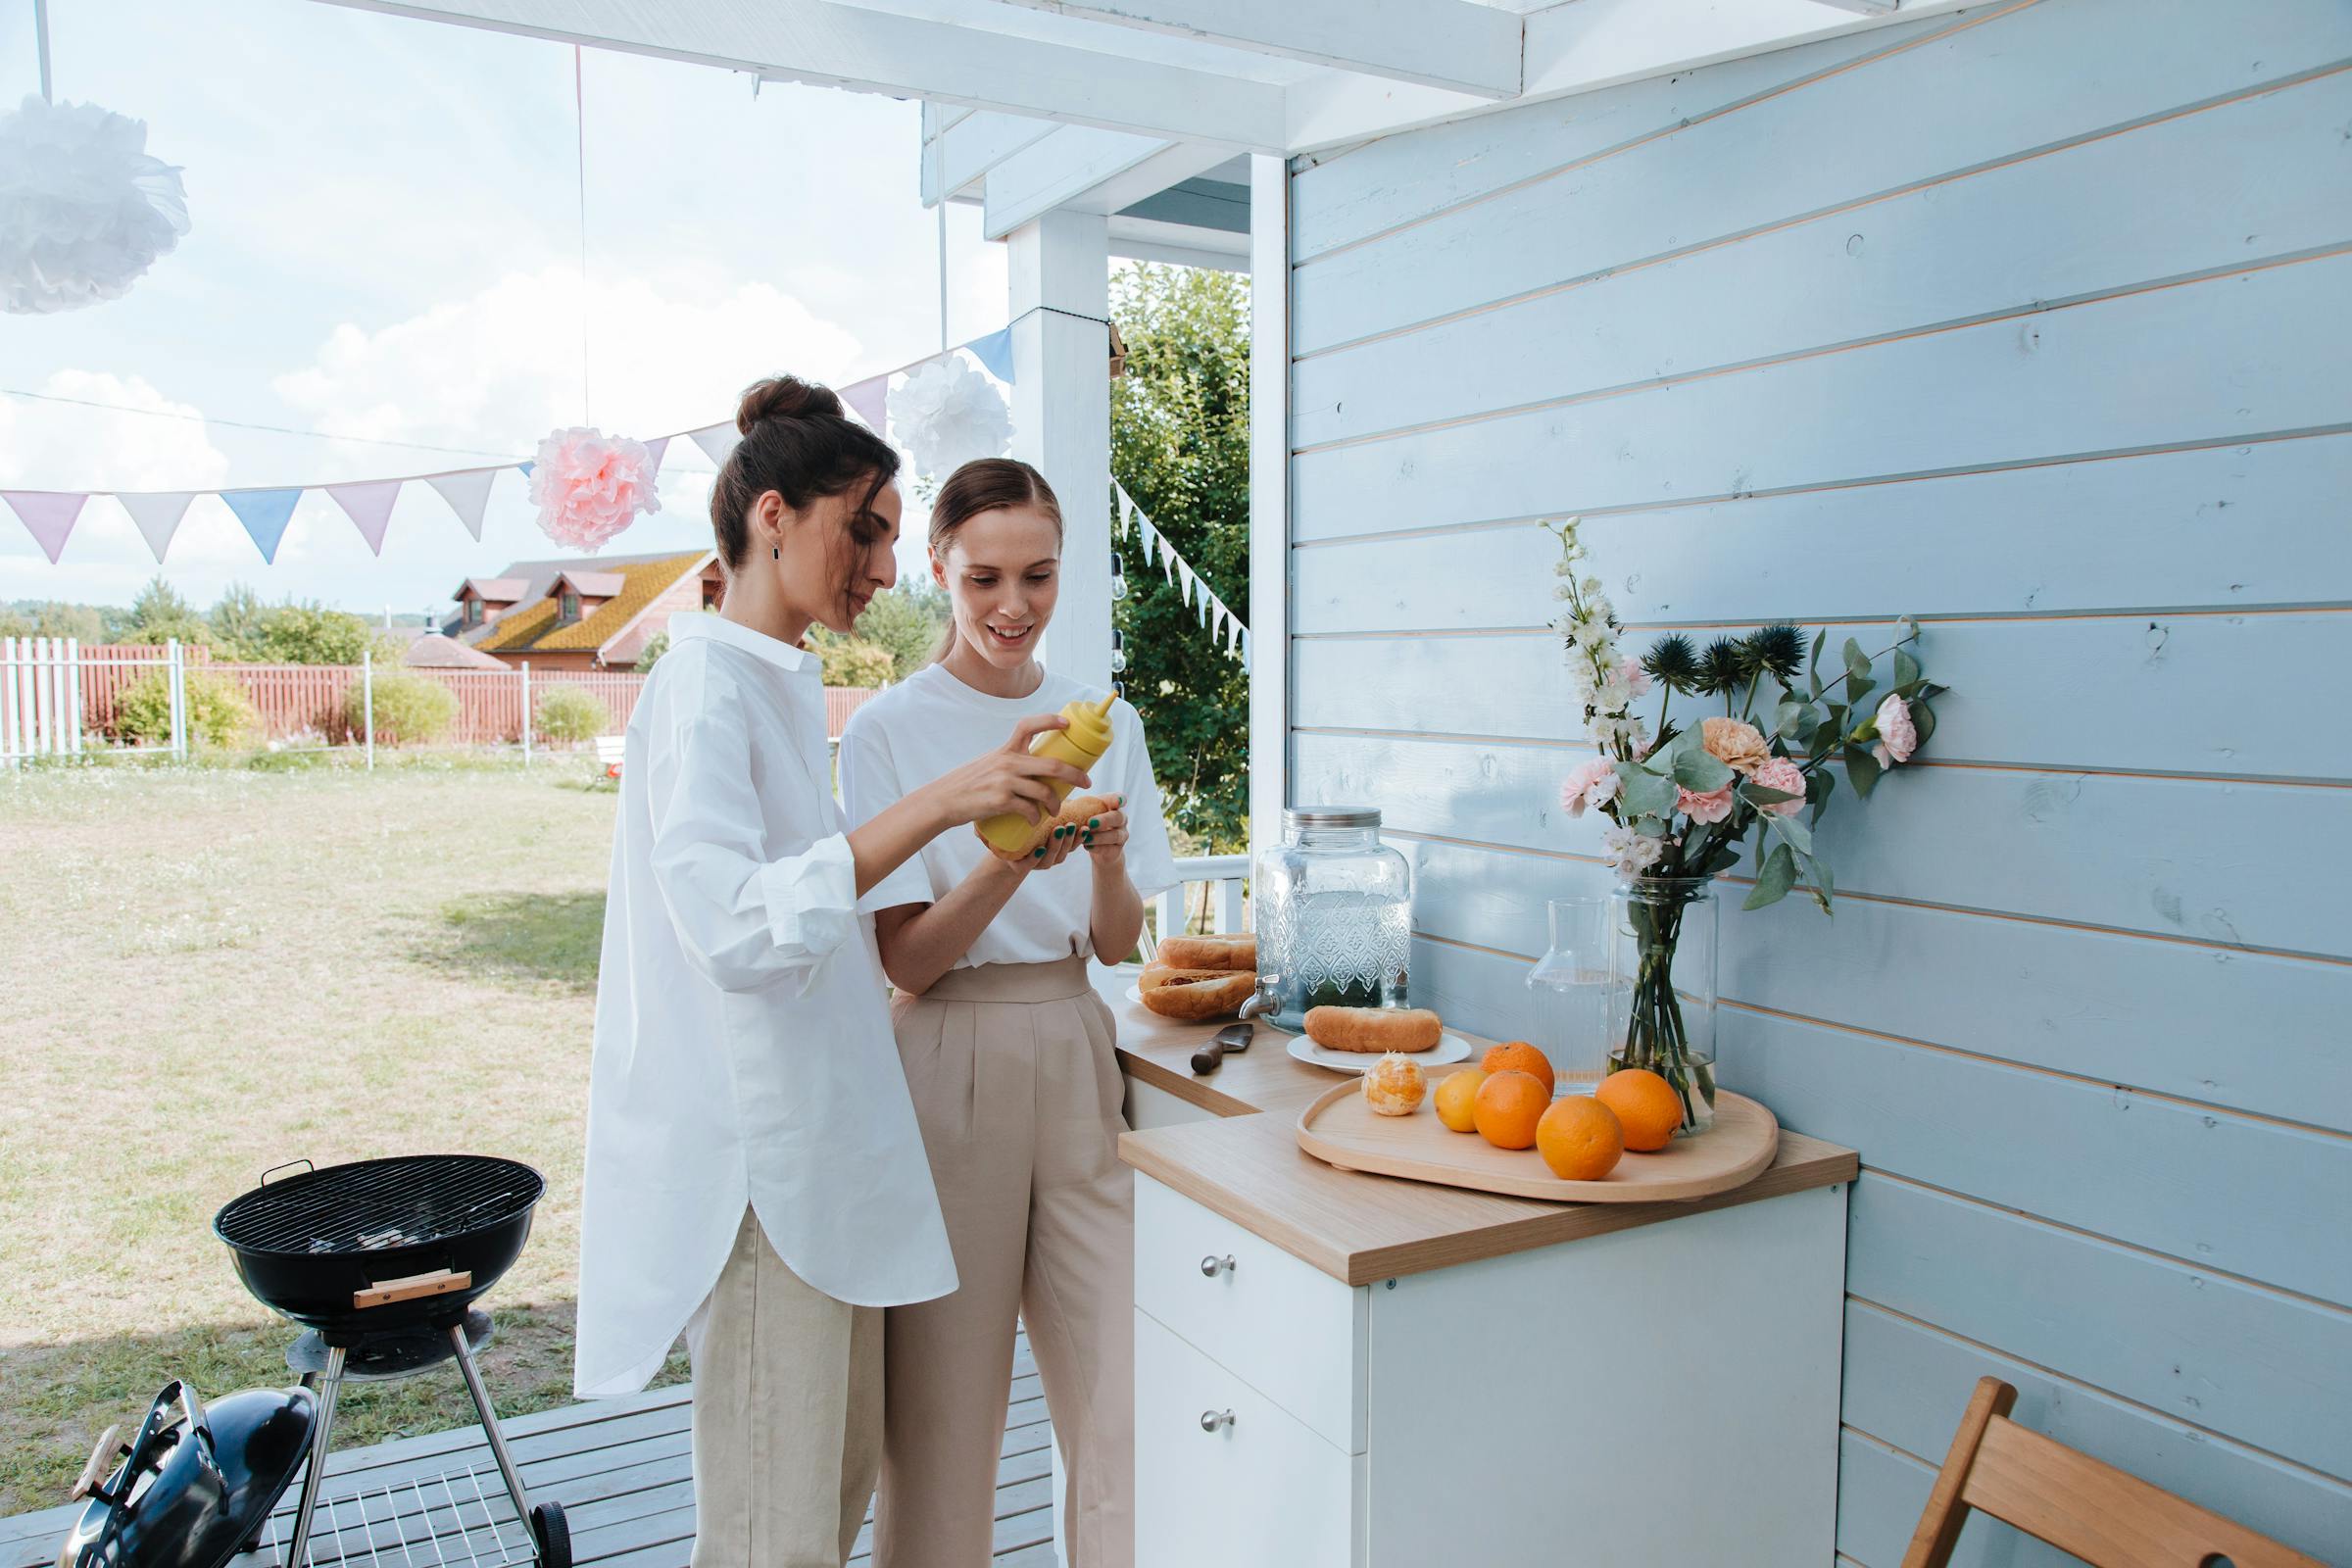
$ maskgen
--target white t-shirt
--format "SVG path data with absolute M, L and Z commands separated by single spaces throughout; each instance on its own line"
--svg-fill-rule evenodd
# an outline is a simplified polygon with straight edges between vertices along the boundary
M 839 761 L 843 799 L 849 819 L 859 826 L 904 796 L 1005 742 L 1018 718 L 1055 712 L 1074 700 L 1100 701 L 1103 693 L 1048 670 L 1038 690 L 1025 698 L 1001 698 L 978 692 L 936 663 L 871 700 L 852 715 L 842 737 Z M 956 966 L 1051 961 L 1074 956 L 1091 956 L 1092 863 L 1086 852 L 1074 849 L 1058 867 L 1031 873 Z M 1130 879 L 1145 899 L 1179 883 L 1140 714 L 1123 699 L 1111 707 L 1112 745 L 1089 772 L 1094 796 L 1124 796 L 1129 837 L 1124 858 Z M 959 825 L 941 835 L 869 890 L 858 906 L 864 911 L 941 901 L 989 854 L 969 825 Z

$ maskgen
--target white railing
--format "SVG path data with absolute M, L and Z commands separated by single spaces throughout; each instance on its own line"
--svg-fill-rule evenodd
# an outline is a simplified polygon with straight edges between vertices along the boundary
M 1217 856 L 1178 858 L 1175 864 L 1182 881 L 1154 898 L 1156 933 L 1179 934 L 1197 926 L 1204 932 L 1240 932 L 1245 926 L 1245 884 L 1250 872 L 1250 856 L 1237 853 Z M 1194 890 L 1205 884 L 1207 888 L 1204 907 Z

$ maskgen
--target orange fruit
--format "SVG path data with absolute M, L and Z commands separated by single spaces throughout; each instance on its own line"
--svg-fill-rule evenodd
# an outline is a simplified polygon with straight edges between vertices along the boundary
M 1370 1108 L 1379 1115 L 1396 1116 L 1409 1115 L 1422 1103 L 1426 1091 L 1426 1080 L 1421 1068 L 1408 1056 L 1394 1052 L 1382 1055 L 1363 1075 L 1363 1093 Z
M 1490 1074 L 1481 1067 L 1470 1066 L 1458 1069 L 1441 1081 L 1436 1091 L 1434 1102 L 1436 1113 L 1445 1126 L 1455 1132 L 1470 1133 L 1476 1130 L 1474 1111 L 1477 1093 Z
M 1476 1131 L 1494 1146 L 1508 1150 L 1525 1150 L 1536 1144 L 1539 1118 L 1552 1100 L 1547 1087 L 1534 1075 L 1514 1069 L 1492 1072 L 1478 1088 L 1474 1098 L 1473 1118 Z
M 1485 1053 L 1481 1065 L 1490 1073 L 1511 1070 L 1527 1073 L 1540 1081 L 1547 1097 L 1553 1093 L 1556 1083 L 1554 1070 L 1544 1054 L 1528 1042 L 1514 1041 L 1493 1046 Z
M 1684 1106 L 1678 1094 L 1662 1076 L 1647 1069 L 1628 1067 L 1605 1076 L 1592 1097 L 1615 1113 L 1623 1129 L 1625 1149 L 1636 1152 L 1654 1152 L 1665 1148 L 1684 1121 Z
M 1625 1150 L 1625 1135 L 1619 1119 L 1610 1107 L 1588 1096 L 1572 1095 L 1554 1101 L 1537 1122 L 1536 1141 L 1539 1153 L 1552 1173 L 1564 1180 L 1599 1180 L 1617 1165 Z

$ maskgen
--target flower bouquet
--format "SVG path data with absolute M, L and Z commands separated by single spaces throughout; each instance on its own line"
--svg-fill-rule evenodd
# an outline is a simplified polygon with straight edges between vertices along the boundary
M 1681 633 L 1661 637 L 1638 660 L 1620 656 L 1619 625 L 1571 518 L 1550 530 L 1560 540 L 1560 631 L 1597 758 L 1574 770 L 1562 787 L 1562 806 L 1572 817 L 1593 808 L 1608 817 L 1604 853 L 1622 882 L 1615 899 L 1610 1069 L 1642 1066 L 1663 1076 L 1684 1102 L 1684 1132 L 1700 1131 L 1713 1120 L 1714 878 L 1738 863 L 1752 832 L 1755 872 L 1744 909 L 1770 906 L 1802 884 L 1827 913 L 1835 883 L 1811 831 L 1838 789 L 1838 763 L 1854 794 L 1866 798 L 1887 770 L 1908 761 L 1935 732 L 1933 700 L 1946 689 L 1928 681 L 1913 651 L 1920 628 L 1904 617 L 1893 642 L 1873 657 L 1848 637 L 1838 668 L 1825 680 L 1821 666 L 1827 631 L 1806 642 L 1800 627 L 1779 622 L 1699 648 Z M 1878 659 L 1889 656 L 1890 689 L 1873 706 Z M 1677 716 L 1670 710 L 1677 695 L 1722 710 Z M 1658 698 L 1654 731 L 1634 710 L 1654 689 Z

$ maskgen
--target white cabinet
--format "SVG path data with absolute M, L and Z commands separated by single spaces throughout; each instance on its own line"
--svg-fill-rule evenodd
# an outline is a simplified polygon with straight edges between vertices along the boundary
M 1443 1562 L 1588 1563 L 1632 1568 L 1740 1563 L 1743 1568 L 1819 1567 L 1833 1557 L 1846 1193 L 1841 1184 L 1351 1289 L 1147 1175 L 1136 1178 L 1138 1562 L 1148 1568 L 1420 1567 Z

